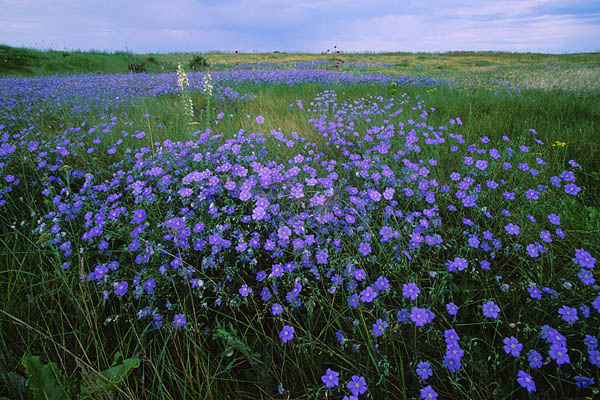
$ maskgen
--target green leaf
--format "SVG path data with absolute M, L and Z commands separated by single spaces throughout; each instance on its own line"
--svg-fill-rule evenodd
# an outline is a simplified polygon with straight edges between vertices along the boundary
M 134 369 L 138 368 L 140 364 L 140 360 L 136 358 L 130 358 L 123 360 L 123 362 L 108 369 L 102 372 L 103 377 L 104 376 L 114 385 L 118 384 L 125 380 L 128 376 Z
M 59 370 L 55 363 L 43 364 L 39 356 L 28 356 L 24 355 L 21 361 L 27 373 L 27 386 L 32 392 L 35 399 L 46 400 L 61 400 L 70 399 L 70 395 L 67 391 L 66 379 Z
M 101 372 L 102 377 L 97 377 L 82 388 L 81 398 L 97 398 L 97 391 L 106 394 L 112 392 L 127 378 L 134 369 L 138 368 L 140 364 L 140 360 L 136 358 L 131 358 L 123 360 L 121 363 L 117 363 L 122 359 L 121 353 L 116 353 L 113 363 L 111 367 Z

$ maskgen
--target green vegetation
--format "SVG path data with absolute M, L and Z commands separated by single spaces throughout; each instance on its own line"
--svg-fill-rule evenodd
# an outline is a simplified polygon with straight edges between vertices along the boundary
M 516 379 L 519 368 L 534 374 L 540 398 L 588 397 L 598 396 L 597 387 L 577 393 L 570 369 L 589 370 L 589 377 L 599 381 L 598 369 L 586 359 L 582 333 L 599 336 L 598 312 L 592 308 L 593 317 L 566 324 L 556 313 L 561 304 L 590 306 L 594 290 L 578 281 L 573 249 L 584 248 L 598 259 L 600 243 L 600 54 L 556 55 L 452 52 L 441 54 L 341 54 L 343 72 L 431 75 L 456 85 L 408 86 L 369 84 L 299 83 L 293 86 L 242 82 L 220 82 L 219 89 L 228 86 L 240 94 L 255 94 L 246 100 L 217 101 L 198 89 L 187 92 L 195 113 L 190 116 L 180 94 L 140 98 L 110 112 L 102 103 L 83 114 L 50 104 L 59 111 L 31 114 L 26 103 L 2 122 L 12 134 L 41 132 L 35 139 L 53 151 L 69 139 L 73 150 L 52 173 L 38 167 L 39 158 L 13 157 L 0 175 L 21 176 L 22 184 L 4 195 L 7 202 L 0 211 L 0 316 L 0 395 L 12 399 L 282 399 L 341 399 L 351 375 L 366 375 L 369 391 L 359 398 L 416 398 L 421 388 L 430 383 L 442 398 L 529 398 Z M 259 131 L 265 133 L 264 149 L 253 148 L 263 162 L 286 164 L 304 148 L 287 146 L 268 132 L 280 132 L 288 140 L 295 131 L 328 159 L 344 163 L 349 159 L 310 120 L 322 115 L 306 111 L 324 91 L 335 91 L 337 104 L 366 100 L 369 105 L 409 99 L 404 111 L 399 120 L 419 119 L 416 102 L 431 111 L 426 123 L 437 129 L 460 116 L 464 125 L 449 127 L 463 136 L 465 143 L 485 147 L 480 138 L 485 135 L 499 149 L 507 135 L 514 150 L 525 144 L 532 149 L 516 155 L 510 172 L 489 168 L 492 179 L 508 178 L 508 188 L 524 197 L 510 207 L 499 189 L 498 195 L 482 194 L 496 218 L 489 222 L 474 209 L 452 214 L 442 207 L 445 247 L 435 251 L 424 248 L 415 260 L 397 256 L 378 239 L 382 209 L 373 216 L 358 215 L 374 238 L 375 263 L 355 251 L 362 237 L 329 232 L 319 224 L 309 231 L 321 236 L 343 238 L 343 253 L 330 252 L 329 264 L 339 272 L 351 261 L 367 272 L 369 285 L 379 275 L 387 276 L 393 289 L 373 302 L 349 310 L 343 286 L 331 294 L 329 278 L 304 284 L 302 312 L 293 310 L 284 297 L 295 281 L 282 277 L 279 302 L 287 309 L 282 317 L 274 319 L 256 287 L 250 297 L 236 294 L 241 280 L 219 307 L 214 292 L 199 293 L 173 280 L 156 295 L 163 307 L 167 298 L 176 307 L 159 331 L 138 315 L 149 304 L 148 295 L 117 297 L 110 286 L 105 297 L 96 281 L 85 279 L 102 257 L 97 243 L 72 256 L 70 269 L 63 269 L 59 243 L 48 245 L 50 233 L 38 234 L 42 222 L 49 227 L 55 222 L 41 218 L 56 209 L 55 194 L 69 202 L 85 180 L 71 171 L 83 171 L 95 176 L 94 184 L 107 183 L 134 164 L 138 152 L 177 164 L 187 156 L 154 144 L 166 140 L 183 143 L 198 139 L 194 132 L 209 128 L 223 140 Z M 0 73 L 17 76 L 72 73 L 174 72 L 178 63 L 200 69 L 222 70 L 243 63 L 331 60 L 331 54 L 148 54 L 37 51 L 0 46 Z M 548 244 L 549 252 L 535 259 L 523 252 L 499 253 L 490 272 L 477 267 L 453 275 L 444 269 L 446 261 L 465 254 L 472 267 L 484 256 L 466 245 L 462 218 L 471 218 L 510 244 L 539 242 L 539 228 L 526 221 L 532 213 L 542 225 L 550 212 L 559 214 L 568 239 Z M 567 336 L 572 364 L 559 367 L 552 360 L 539 371 L 527 368 L 527 350 L 546 349 L 538 328 L 546 322 Z M 400 324 L 395 316 L 403 301 L 400 288 L 406 282 L 416 282 L 422 291 L 419 305 L 431 307 L 437 315 L 431 328 Z M 583 190 L 576 198 L 554 191 L 536 204 L 521 195 L 531 182 L 549 182 L 550 176 L 570 168 L 569 160 L 577 160 L 576 183 Z M 175 189 L 151 204 L 127 191 L 117 200 L 132 210 L 147 207 L 149 230 L 178 213 Z M 407 153 L 414 159 L 434 159 L 441 165 L 428 177 L 447 184 L 450 171 L 468 174 L 462 156 L 423 145 L 423 153 Z M 122 261 L 122 272 L 140 269 L 127 254 L 132 216 L 104 228 L 110 251 Z M 454 327 L 466 354 L 461 371 L 450 375 L 443 366 L 443 329 Z M 257 250 L 259 266 L 246 273 L 247 264 L 231 257 L 218 268 L 254 286 L 256 271 L 272 267 L 271 254 Z M 237 213 L 217 220 L 198 205 L 196 218 L 210 226 L 219 223 L 241 226 L 240 214 L 252 214 L 251 206 L 233 202 Z M 85 247 L 83 218 L 55 221 L 75 244 Z M 520 239 L 506 238 L 498 210 L 506 207 L 522 222 Z M 363 138 L 368 130 L 389 124 L 387 114 L 356 118 L 353 128 Z M 543 302 L 532 301 L 525 289 L 533 281 L 561 292 L 558 302 L 545 293 Z M 515 335 L 525 346 L 518 363 L 502 350 L 502 338 Z M 481 316 L 481 305 L 490 298 L 503 306 L 500 319 L 489 322 Z M 320 379 L 328 367 L 340 372 L 340 392 L 327 391 Z M 424 384 L 415 375 L 417 360 L 434 363 L 434 377 Z M 390 325 L 383 340 L 370 334 L 372 323 L 389 312 Z M 278 336 L 283 324 L 296 326 L 295 340 L 283 345 Z M 103 189 L 82 200 L 85 210 L 96 213 Z M 518 162 L 543 170 L 540 176 L 517 175 Z M 173 329 L 173 315 L 186 311 L 186 329 Z M 364 183 L 355 169 L 343 176 L 349 186 Z M 457 320 L 448 315 L 444 305 L 453 300 L 461 309 Z M 347 198 L 338 201 L 334 195 L 322 210 L 350 205 Z M 179 182 L 189 171 L 178 164 L 170 172 Z M 409 214 L 417 199 L 403 199 L 398 208 Z M 335 334 L 340 328 L 350 337 L 344 346 L 338 345 Z M 286 198 L 280 207 L 287 213 L 301 206 Z M 400 177 L 402 164 L 380 155 Z M 347 65 L 353 62 L 390 64 L 361 67 Z M 548 165 L 545 170 L 535 162 L 539 155 Z M 52 188 L 52 196 L 41 195 L 42 188 Z M 437 193 L 439 203 L 454 202 Z M 241 160 L 227 152 L 232 164 Z M 212 168 L 198 161 L 196 169 Z M 532 145 L 532 137 L 546 144 Z M 403 137 L 391 142 L 400 147 Z M 437 281 L 428 273 L 437 270 Z
M 178 62 L 192 70 L 224 70 L 236 65 L 244 64 L 269 63 L 278 64 L 311 61 L 328 61 L 343 60 L 340 70 L 380 73 L 418 75 L 423 74 L 469 86 L 488 87 L 493 82 L 510 82 L 521 87 L 566 90 L 600 90 L 600 53 L 552 54 L 495 52 L 396 53 L 359 53 L 319 54 L 274 52 L 270 53 L 229 53 L 221 52 L 201 53 L 135 54 L 128 52 L 73 51 L 41 51 L 0 45 L 0 74 L 24 76 L 76 73 L 126 73 L 131 71 L 130 65 L 142 65 L 148 73 L 176 72 Z M 385 63 L 387 67 L 375 66 L 359 69 L 346 65 L 350 63 Z

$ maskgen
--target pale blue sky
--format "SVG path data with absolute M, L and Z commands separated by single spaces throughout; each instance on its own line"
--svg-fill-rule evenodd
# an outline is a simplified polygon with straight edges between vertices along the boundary
M 426 51 L 481 50 L 564 53 L 571 52 L 600 51 L 600 0 L 465 0 L 461 1 L 439 0 L 431 1 L 393 0 L 156 0 L 0 0 L 0 44 L 59 50 L 67 49 L 128 50 L 138 52 L 211 51 L 303 51 L 320 53 L 336 45 L 341 51 Z

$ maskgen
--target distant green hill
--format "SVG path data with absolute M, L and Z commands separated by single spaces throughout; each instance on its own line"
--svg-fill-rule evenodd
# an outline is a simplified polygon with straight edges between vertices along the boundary
M 101 74 L 133 72 L 166 72 L 174 70 L 175 66 L 165 62 L 159 63 L 153 56 L 138 55 L 123 51 L 113 53 L 96 51 L 44 51 L 0 45 L 0 74 L 7 75 L 27 76 L 32 75 L 48 75 L 68 73 L 97 73 Z

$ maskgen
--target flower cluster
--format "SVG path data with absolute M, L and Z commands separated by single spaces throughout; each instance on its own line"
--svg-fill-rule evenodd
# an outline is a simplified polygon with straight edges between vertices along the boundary
M 305 117 L 315 132 L 255 131 L 216 133 L 213 126 L 204 127 L 183 140 L 150 140 L 122 112 L 136 97 L 176 94 L 178 89 L 213 91 L 212 82 L 287 84 L 315 83 L 436 85 L 434 80 L 309 70 L 290 71 L 239 70 L 204 75 L 194 73 L 151 77 L 91 77 L 1 81 L 0 103 L 11 118 L 0 116 L 0 208 L 17 211 L 25 179 L 44 205 L 32 233 L 66 273 L 76 274 L 107 301 L 135 310 L 139 322 L 160 330 L 214 329 L 223 315 L 248 319 L 256 346 L 271 346 L 268 353 L 284 359 L 294 353 L 299 358 L 314 342 L 326 349 L 312 358 L 325 372 L 314 386 L 354 399 L 377 390 L 368 370 L 383 375 L 400 355 L 408 357 L 415 383 L 432 383 L 419 389 L 422 399 L 437 398 L 437 384 L 447 390 L 466 362 L 484 363 L 483 352 L 495 352 L 503 371 L 520 371 L 509 378 L 530 392 L 537 390 L 533 379 L 547 372 L 546 358 L 560 368 L 569 365 L 573 389 L 593 386 L 589 365 L 600 367 L 600 354 L 594 328 L 600 306 L 594 271 L 596 260 L 585 248 L 571 249 L 567 236 L 568 213 L 561 212 L 562 201 L 573 201 L 585 187 L 577 182 L 578 163 L 556 166 L 544 160 L 545 144 L 532 133 L 516 139 L 462 136 L 460 117 L 435 127 L 430 117 L 436 110 L 410 95 L 342 98 L 338 91 L 326 90 L 307 102 L 300 99 L 290 107 Z M 80 113 L 96 111 L 97 117 L 60 127 L 61 134 L 43 134 L 28 126 L 42 106 L 59 93 L 74 93 L 71 106 Z M 229 106 L 240 96 L 233 88 L 213 90 Z M 255 130 L 271 125 L 267 112 L 249 121 Z M 554 327 L 545 324 L 530 310 L 544 306 Z M 485 351 L 476 344 L 482 334 L 487 338 Z M 86 108 L 86 100 L 98 98 L 101 104 Z M 63 104 L 50 110 L 58 120 Z M 522 371 L 526 353 L 531 375 Z M 528 329 L 512 330 L 517 322 Z M 147 115 L 144 124 L 155 124 Z

